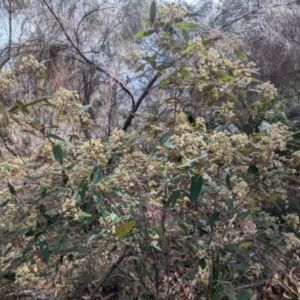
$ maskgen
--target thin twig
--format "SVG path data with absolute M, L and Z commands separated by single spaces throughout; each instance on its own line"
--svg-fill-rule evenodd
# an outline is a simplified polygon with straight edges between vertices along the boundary
M 261 281 L 259 282 L 246 285 L 242 285 L 242 286 L 236 288 L 236 291 L 240 291 L 246 289 L 256 287 L 264 286 L 266 282 L 265 281 Z
M 118 259 L 110 268 L 109 270 L 104 276 L 97 287 L 95 289 L 90 298 L 90 300 L 94 300 L 97 293 L 106 280 L 108 279 L 117 267 L 121 264 L 125 257 L 132 256 L 136 255 L 135 254 L 133 250 L 129 250 L 129 251 L 124 252 Z
M 32 290 L 24 290 L 22 291 L 13 293 L 7 294 L 9 295 L 4 296 L 4 299 L 8 299 L 11 298 L 15 299 L 21 297 L 29 297 L 33 298 L 37 300 L 61 300 L 61 298 L 56 298 L 42 294 L 36 292 Z

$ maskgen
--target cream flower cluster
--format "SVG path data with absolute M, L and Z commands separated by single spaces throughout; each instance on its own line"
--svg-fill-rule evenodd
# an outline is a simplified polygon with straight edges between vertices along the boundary
M 269 100 L 273 100 L 277 93 L 277 89 L 274 86 L 274 85 L 269 82 L 267 82 L 260 85 L 256 86 L 257 90 L 261 91 L 264 96 Z
M 12 71 L 5 70 L 0 72 L 0 94 L 5 93 L 10 89 L 16 87 L 16 79 Z
M 168 4 L 158 6 L 157 11 L 159 16 L 163 18 L 166 18 L 170 20 L 174 20 L 175 19 L 184 17 L 187 13 L 188 12 L 186 7 L 180 4 L 170 3 L 166 3 Z
M 2 163 L 0 163 L 0 178 L 4 179 L 7 175 L 12 176 L 18 175 L 22 169 L 22 166 L 24 163 L 21 158 L 17 157 L 15 158 L 9 159 Z
M 16 271 L 16 284 L 20 285 L 22 287 L 30 287 L 34 286 L 37 282 L 39 278 L 36 275 L 32 267 L 27 264 L 22 264 Z
M 22 64 L 20 65 L 18 70 L 21 72 L 25 69 L 35 69 L 39 67 L 39 63 L 32 54 L 27 56 L 23 56 L 21 60 Z
M 87 141 L 86 141 L 79 147 L 77 151 L 77 155 L 80 155 L 82 159 L 91 159 L 97 162 L 100 162 L 104 164 L 107 163 L 107 158 L 105 152 L 106 152 L 106 148 L 104 144 L 98 139 L 91 139 Z
M 79 100 L 79 96 L 77 92 L 65 89 L 66 88 L 59 88 L 53 95 L 54 104 L 57 105 L 69 105 L 71 104 L 77 108 L 81 106 L 83 106 L 82 105 Z
M 18 210 L 15 204 L 13 203 L 8 203 L 2 211 L 1 214 L 2 214 L 0 226 L 1 228 L 10 229 L 15 223 L 15 218 L 16 218 L 18 214 Z
M 261 139 L 265 149 L 271 150 L 274 151 L 278 149 L 282 151 L 286 149 L 286 145 L 287 141 L 291 138 L 288 138 L 289 134 L 287 126 L 283 125 L 283 124 L 279 122 L 270 125 L 266 127 L 266 130 L 267 134 Z
M 62 205 L 61 209 L 61 213 L 63 213 L 66 215 L 64 216 L 70 217 L 76 220 L 79 220 L 80 218 L 78 214 L 77 215 L 78 210 L 76 206 L 76 199 L 74 198 L 67 198 Z
M 256 278 L 261 274 L 263 269 L 264 269 L 263 265 L 259 263 L 255 263 L 251 262 L 250 263 L 246 271 L 246 277 L 250 280 L 252 280 Z
M 220 39 L 216 42 L 215 46 L 220 52 L 225 54 L 228 56 L 233 54 L 235 50 L 240 48 L 242 44 L 240 39 L 237 37 L 233 35 L 229 37 L 228 37 L 225 39 Z M 213 39 L 214 39 L 215 35 L 217 37 L 221 35 L 221 33 L 219 32 L 213 32 L 210 34 L 210 38 Z

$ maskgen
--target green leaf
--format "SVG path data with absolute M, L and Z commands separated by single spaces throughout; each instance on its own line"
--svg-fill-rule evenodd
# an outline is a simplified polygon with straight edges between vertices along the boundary
M 206 267 L 206 262 L 205 258 L 201 258 L 199 261 L 199 264 L 202 270 L 204 270 Z
M 184 16 L 187 17 L 196 17 L 200 15 L 197 13 L 188 13 Z
M 50 254 L 49 249 L 47 243 L 43 243 L 41 247 L 42 257 L 43 262 L 47 263 L 49 260 Z
M 152 3 L 150 9 L 150 18 L 151 22 L 155 22 L 154 21 L 156 17 L 156 5 L 155 1 L 152 1 Z
M 48 138 L 52 138 L 57 140 L 64 141 L 64 139 L 54 134 L 48 134 L 47 136 Z
M 40 74 L 42 75 L 37 75 L 36 74 L 35 79 L 39 80 L 43 79 L 47 79 L 49 77 L 45 74 Z
M 160 138 L 159 140 L 160 144 L 163 144 L 167 142 L 172 135 L 172 132 L 165 132 Z
M 196 157 L 196 158 L 186 161 L 181 165 L 180 165 L 176 168 L 180 168 L 191 167 L 193 163 L 199 160 L 200 158 L 201 157 Z
M 242 218 L 243 219 L 247 218 L 250 214 L 250 212 L 248 211 L 242 212 L 244 211 L 239 211 L 241 212 L 237 212 L 238 217 Z
M 154 32 L 155 34 L 155 30 L 151 29 L 150 30 L 146 30 L 140 31 L 136 34 L 135 35 L 136 38 L 141 38 L 149 36 L 153 34 Z
M 8 182 L 8 187 L 10 192 L 12 195 L 16 195 L 16 192 L 13 186 L 9 183 Z
M 62 175 L 63 183 L 66 184 L 67 184 L 67 183 L 69 180 L 69 178 L 64 170 L 62 170 Z
M 46 187 L 42 187 L 40 193 L 42 197 L 45 197 L 47 193 L 47 188 Z
M 7 111 L 10 113 L 16 113 L 19 109 L 20 108 L 16 105 L 14 106 Z
M 10 201 L 10 199 L 9 199 L 5 201 L 0 204 L 0 206 L 1 208 L 6 206 Z
M 5 128 L 8 127 L 9 123 L 9 119 L 5 108 L 3 104 L 1 102 L 0 104 L 0 108 L 1 122 L 0 120 L 1 127 Z
M 170 84 L 170 80 L 167 78 L 165 79 L 164 79 L 160 82 L 159 86 L 162 88 L 163 88 L 169 85 Z
M 181 75 L 185 78 L 189 78 L 190 77 L 190 73 L 189 70 L 188 70 L 185 68 L 181 68 L 180 71 Z
M 236 50 L 234 51 L 238 58 L 245 61 L 249 59 L 248 58 L 243 52 L 239 50 Z
M 25 114 L 29 114 L 29 111 L 25 104 L 21 101 L 19 100 L 17 100 L 16 103 L 23 113 L 24 112 Z
M 29 216 L 29 212 L 26 211 L 26 212 L 21 215 L 19 219 L 19 222 L 23 221 L 23 220 Z
M 58 242 L 55 246 L 53 250 L 54 255 L 58 255 L 60 252 L 63 245 L 63 242 L 59 241 L 61 242 Z
M 116 237 L 119 239 L 123 238 L 126 235 L 136 226 L 136 221 L 132 220 L 131 221 L 127 221 L 120 225 L 116 230 Z
M 52 147 L 52 150 L 55 160 L 58 161 L 62 166 L 63 162 L 63 153 L 62 148 L 58 145 L 56 145 Z
M 13 282 L 14 281 L 16 280 L 16 273 L 8 271 L 9 272 L 3 273 L 0 274 L 0 278 L 4 278 L 8 280 Z
M 231 189 L 230 174 L 230 172 L 227 172 L 225 179 L 227 187 L 229 188 L 227 189 Z
M 94 240 L 98 240 L 102 238 L 103 238 L 104 234 L 105 236 L 106 231 L 104 228 L 100 233 L 96 234 L 95 233 L 89 236 L 89 238 L 87 240 L 88 242 Z
M 78 193 L 81 197 L 81 199 L 84 199 L 85 196 L 87 191 L 88 191 L 89 186 L 86 178 L 85 178 L 80 182 L 78 190 Z
M 182 29 L 189 30 L 197 28 L 199 25 L 194 23 L 180 22 L 176 23 L 176 25 L 177 27 Z
M 41 272 L 37 273 L 37 276 L 43 278 L 43 277 L 47 277 L 52 275 L 52 272 Z
M 101 171 L 95 171 L 97 172 L 93 173 L 93 177 L 92 181 L 93 179 L 93 184 L 97 186 L 98 186 L 103 179 L 103 175 Z
M 165 206 L 168 207 L 171 205 L 173 206 L 181 196 L 181 192 L 178 190 L 175 191 L 174 190 L 168 199 L 165 203 Z
M 79 114 L 78 115 L 88 110 L 91 106 L 92 105 L 84 105 L 86 106 L 82 106 L 77 109 L 75 113 L 75 114 Z
M 247 173 L 256 175 L 259 174 L 259 170 L 257 166 L 255 165 L 250 165 L 248 168 Z
M 226 205 L 228 210 L 231 211 L 234 207 L 234 203 L 232 199 L 225 199 L 224 201 Z
M 245 290 L 241 292 L 238 296 L 237 300 L 250 300 L 252 298 L 253 294 L 254 293 L 250 290 Z
M 224 295 L 226 295 L 227 296 L 229 300 L 236 300 L 236 299 L 235 295 L 229 292 L 225 291 L 223 291 Z
M 203 86 L 202 92 L 204 93 L 208 93 L 216 86 L 213 84 L 210 84 L 206 85 L 204 88 Z
M 59 120 L 64 120 L 66 118 L 67 112 L 65 111 L 60 111 L 59 114 Z
M 238 248 L 240 249 L 249 248 L 252 244 L 252 242 L 241 242 L 243 243 L 239 244 Z
M 217 82 L 218 80 L 218 84 L 222 83 L 223 81 L 225 82 L 229 82 L 234 80 L 234 78 L 229 75 L 229 74 L 224 71 L 219 70 L 217 76 L 218 74 Z
M 233 269 L 237 270 L 241 270 L 245 271 L 247 269 L 247 265 L 246 265 L 242 263 L 238 264 L 234 264 L 232 265 Z
M 83 246 L 76 246 L 69 248 L 65 250 L 65 253 L 73 252 L 80 253 L 89 253 L 91 251 L 89 247 Z
M 215 222 L 216 221 L 219 219 L 220 213 L 221 212 L 214 212 L 210 217 L 207 222 L 207 225 L 213 225 Z
M 189 35 L 188 30 L 183 29 L 183 35 L 185 42 L 188 42 L 190 39 Z
M 92 215 L 85 212 L 81 210 L 77 212 L 78 215 L 84 218 L 87 217 L 92 217 Z
M 102 199 L 102 193 L 99 191 L 94 191 L 92 195 L 93 200 L 95 203 L 99 203 Z
M 157 54 L 155 54 L 151 56 L 147 56 L 143 58 L 145 61 L 149 62 L 152 68 L 155 69 L 157 65 L 156 62 Z
M 194 175 L 191 180 L 190 193 L 190 200 L 192 203 L 196 202 L 201 191 L 203 183 L 203 179 L 202 175 Z
M 139 72 L 144 70 L 145 66 L 145 64 L 141 64 L 135 71 L 135 72 Z
M 32 106 L 39 103 L 44 102 L 48 102 L 48 98 L 40 98 L 42 99 L 38 99 L 33 101 L 26 104 L 25 104 L 23 108 L 26 107 Z
M 197 125 L 196 120 L 191 114 L 189 114 L 187 120 L 188 118 L 189 123 L 194 127 Z

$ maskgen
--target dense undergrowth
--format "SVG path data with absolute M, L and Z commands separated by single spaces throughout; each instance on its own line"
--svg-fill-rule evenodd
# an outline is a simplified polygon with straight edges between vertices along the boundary
M 173 64 L 157 64 L 155 54 L 144 57 L 137 73 L 148 63 L 160 77 L 160 87 L 168 96 L 160 101 L 165 114 L 156 116 L 140 113 L 140 126 L 127 132 L 116 128 L 108 138 L 96 139 L 86 136 L 83 132 L 95 130 L 95 125 L 87 112 L 89 106 L 82 106 L 77 92 L 62 88 L 50 96 L 47 91 L 46 68 L 39 68 L 34 56 L 24 57 L 12 71 L 3 71 L 0 75 L 0 93 L 12 102 L 9 110 L 1 108 L 2 126 L 41 142 L 43 146 L 39 158 L 29 161 L 19 156 L 10 158 L 0 164 L 1 188 L 0 247 L 1 295 L 5 297 L 28 289 L 62 299 L 79 299 L 82 295 L 94 299 L 165 299 L 298 299 L 300 294 L 299 281 L 299 211 L 275 214 L 265 210 L 266 206 L 284 207 L 289 204 L 289 191 L 295 195 L 299 190 L 300 151 L 286 147 L 294 137 L 282 122 L 272 123 L 270 110 L 262 110 L 261 106 L 272 107 L 277 90 L 269 83 L 262 83 L 253 77 L 254 66 L 241 51 L 225 41 L 211 45 L 200 37 L 189 38 L 189 31 L 197 26 L 183 6 L 171 5 L 156 7 L 152 4 L 146 30 L 140 32 L 135 36 L 144 38 L 159 37 L 163 47 L 172 53 Z M 15 98 L 19 82 L 25 78 L 35 78 L 37 98 L 28 97 L 23 102 Z

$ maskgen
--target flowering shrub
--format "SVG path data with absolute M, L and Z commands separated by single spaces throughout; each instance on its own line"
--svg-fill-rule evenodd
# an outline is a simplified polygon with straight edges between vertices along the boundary
M 252 77 L 253 64 L 245 62 L 244 54 L 237 49 L 224 52 L 205 44 L 199 36 L 190 41 L 188 31 L 195 26 L 183 6 L 170 4 L 157 9 L 161 19 L 156 19 L 156 8 L 152 3 L 149 22 L 153 29 L 136 34 L 141 37 L 157 32 L 175 58 L 178 52 L 182 57 L 173 64 L 163 67 L 152 63 L 152 68 L 160 74 L 160 86 L 168 95 L 164 101 L 171 111 L 167 117 L 146 127 L 143 132 L 114 130 L 108 140 L 88 139 L 81 132 L 94 126 L 87 113 L 88 107 L 81 106 L 77 93 L 61 88 L 51 96 L 21 104 L 15 101 L 10 112 L 12 128 L 19 128 L 43 141 L 42 155 L 47 158 L 47 166 L 28 163 L 16 158 L 0 164 L 1 182 L 8 182 L 2 189 L 0 236 L 0 260 L 1 276 L 22 287 L 42 286 L 45 276 L 51 277 L 57 286 L 67 289 L 69 272 L 96 255 L 98 260 L 103 273 L 116 259 L 121 264 L 125 252 L 131 256 L 120 268 L 124 276 L 119 284 L 127 294 L 156 299 L 198 299 L 203 295 L 210 299 L 226 296 L 236 299 L 239 285 L 259 278 L 270 277 L 280 269 L 274 262 L 281 256 L 283 260 L 299 247 L 299 218 L 295 213 L 285 216 L 286 223 L 279 225 L 278 220 L 261 209 L 266 201 L 286 202 L 289 176 L 299 164 L 299 150 L 289 158 L 281 155 L 291 137 L 287 129 L 282 123 L 269 124 L 263 131 L 246 134 L 240 129 L 235 133 L 210 129 L 204 117 L 218 110 L 217 124 L 239 124 L 240 119 L 254 114 L 256 103 L 272 101 L 277 91 L 268 83 L 258 84 Z M 1 92 L 13 99 L 13 92 L 22 73 L 1 72 L 0 77 Z M 241 107 L 237 94 L 246 94 L 249 84 L 256 86 L 257 96 L 247 107 Z M 55 117 L 50 120 L 38 118 L 28 108 L 41 108 Z M 203 110 L 198 117 L 186 109 L 193 104 L 190 98 L 196 93 L 198 98 L 197 106 Z M 31 56 L 18 68 L 23 72 L 28 67 L 37 65 Z M 252 291 L 242 291 L 243 299 L 251 299 Z M 169 33 L 170 24 L 177 31 L 176 35 Z

